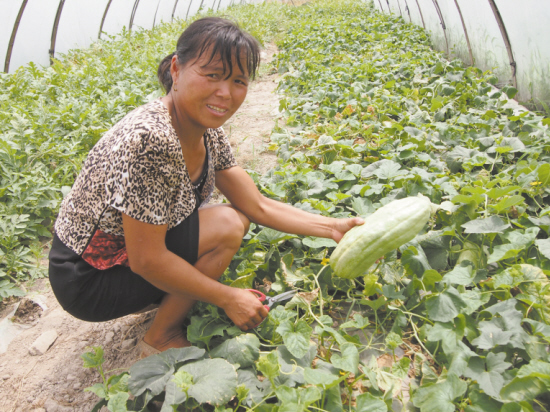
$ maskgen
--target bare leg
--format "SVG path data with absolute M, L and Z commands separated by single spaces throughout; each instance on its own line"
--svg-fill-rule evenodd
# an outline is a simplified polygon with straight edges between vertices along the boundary
M 249 220 L 241 213 L 227 205 L 217 205 L 212 207 L 204 208 L 199 211 L 199 258 L 194 266 L 202 273 L 214 279 L 218 279 L 228 266 L 240 246 L 243 237 L 248 230 Z M 167 294 L 163 299 L 152 325 L 144 337 L 144 341 L 155 348 L 162 351 L 171 348 L 190 346 L 190 342 L 186 338 L 182 329 L 182 325 L 187 315 L 194 304 L 195 300 L 175 295 Z

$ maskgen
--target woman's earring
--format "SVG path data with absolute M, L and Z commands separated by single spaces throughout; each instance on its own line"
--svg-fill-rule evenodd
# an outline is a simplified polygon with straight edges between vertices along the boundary
M 173 89 L 176 93 L 177 92 L 177 88 L 175 84 L 173 85 Z

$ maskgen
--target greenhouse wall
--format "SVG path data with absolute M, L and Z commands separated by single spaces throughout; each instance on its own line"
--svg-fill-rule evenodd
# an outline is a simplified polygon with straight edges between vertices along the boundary
M 550 80 L 548 76 L 550 72 L 550 24 L 550 3 L 537 0 L 524 0 L 520 2 L 513 0 L 372 0 L 374 7 L 381 12 L 401 16 L 405 21 L 425 28 L 430 34 L 434 48 L 443 52 L 451 59 L 459 58 L 467 65 L 474 65 L 485 71 L 492 70 L 499 79 L 499 86 L 510 85 L 518 89 L 516 99 L 531 106 L 550 112 Z
M 52 57 L 57 57 L 71 49 L 87 47 L 98 39 L 118 34 L 123 30 L 150 29 L 159 24 L 177 19 L 186 19 L 196 14 L 201 10 L 221 10 L 232 5 L 248 3 L 261 3 L 263 0 L 0 0 L 0 57 L 2 71 L 9 73 L 30 62 L 45 66 L 49 65 Z
M 500 86 L 507 84 L 518 88 L 517 100 L 550 112 L 550 99 L 550 44 L 547 40 L 550 36 L 550 3 L 537 0 L 523 0 L 520 4 L 513 0 L 370 0 L 378 11 L 403 17 L 405 21 L 425 28 L 430 34 L 434 48 L 443 52 L 451 59 L 458 58 L 468 65 L 474 65 L 485 71 L 492 70 L 498 77 Z M 49 65 L 51 57 L 57 57 L 71 49 L 86 47 L 98 39 L 118 34 L 123 30 L 150 29 L 159 24 L 177 19 L 187 19 L 202 10 L 220 10 L 235 4 L 250 3 L 260 3 L 264 0 L 0 0 L 0 58 L 3 63 L 3 71 L 9 73 L 30 62 L 40 65 Z

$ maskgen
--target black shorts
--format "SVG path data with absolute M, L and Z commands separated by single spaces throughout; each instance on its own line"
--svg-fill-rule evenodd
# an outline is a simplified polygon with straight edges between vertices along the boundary
M 70 249 L 55 235 L 49 257 L 49 278 L 53 292 L 64 310 L 79 319 L 94 322 L 112 320 L 138 311 L 154 303 L 159 303 L 166 293 L 151 284 L 125 266 L 117 265 L 105 270 L 100 270 L 91 266 L 78 255 Z M 167 232 L 166 239 L 166 248 L 194 266 L 198 258 L 199 236 L 199 224 L 198 211 L 195 211 L 184 221 Z

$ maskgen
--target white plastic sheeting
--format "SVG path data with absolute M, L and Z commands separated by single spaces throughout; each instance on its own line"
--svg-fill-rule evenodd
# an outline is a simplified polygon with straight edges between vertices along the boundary
M 491 70 L 498 76 L 500 85 L 508 84 L 517 86 L 518 91 L 516 99 L 542 108 L 550 106 L 550 36 L 550 2 L 537 0 L 494 0 L 511 46 L 507 49 L 505 39 L 489 0 L 372 0 L 374 7 L 383 12 L 401 16 L 404 20 L 425 28 L 430 32 L 432 43 L 435 48 L 446 53 L 449 59 L 459 58 L 468 65 L 472 63 L 483 70 Z M 466 36 L 466 32 L 470 43 L 471 57 Z
M 132 28 L 135 29 L 136 28 L 151 29 L 155 26 L 155 19 L 159 4 L 158 0 L 151 1 L 147 1 L 141 0 L 139 6 L 136 10 L 133 20 Z
M 160 23 L 171 21 L 175 18 L 185 19 L 191 17 L 200 10 L 220 10 L 235 4 L 260 3 L 264 0 L 0 0 L 0 70 L 11 72 L 31 61 L 39 65 L 49 65 L 51 54 L 56 57 L 61 53 L 65 53 L 70 49 L 88 46 L 100 37 L 105 38 L 119 33 L 124 29 L 129 30 L 142 28 L 149 29 Z
M 48 64 L 50 59 L 49 51 L 51 43 L 52 29 L 60 0 L 29 0 L 26 6 L 19 25 L 17 33 L 13 46 L 10 67 L 18 67 L 31 61 L 41 64 Z M 32 47 L 27 46 L 32 44 Z
M 164 22 L 170 22 L 172 19 L 172 15 L 174 11 L 175 0 L 160 0 L 156 14 L 155 25 L 160 24 Z M 184 0 L 179 1 L 185 2 Z
M 112 0 L 104 21 L 102 32 L 108 35 L 114 35 L 122 31 L 123 27 L 129 28 L 134 7 L 137 0 Z M 150 1 L 142 3 L 152 3 Z
M 3 67 L 12 33 L 21 5 L 11 0 L 0 0 L 0 48 L 0 61 L 2 64 L 1 68 Z
M 94 3 L 87 0 L 75 0 L 65 2 L 59 23 L 55 48 L 55 53 L 65 53 L 69 50 L 79 47 L 86 47 L 98 38 L 99 33 L 99 29 L 108 0 L 94 0 Z

